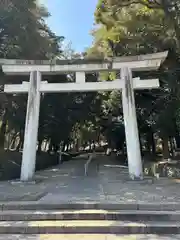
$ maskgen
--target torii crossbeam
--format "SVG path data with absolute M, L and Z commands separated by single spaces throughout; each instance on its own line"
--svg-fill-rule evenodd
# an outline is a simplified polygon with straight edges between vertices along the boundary
M 5 74 L 22 75 L 30 75 L 30 82 L 24 82 L 21 84 L 7 84 L 4 88 L 4 92 L 9 93 L 28 93 L 28 99 L 26 119 L 25 133 L 21 172 L 21 181 L 28 181 L 33 178 L 35 170 L 36 156 L 37 138 L 39 118 L 40 97 L 40 93 L 71 92 L 105 91 L 120 90 L 122 91 L 122 98 L 125 127 L 128 160 L 129 174 L 131 179 L 143 179 L 143 172 L 139 140 L 134 95 L 134 90 L 157 88 L 159 87 L 159 80 L 157 79 L 140 80 L 140 78 L 132 78 L 132 71 L 156 70 L 165 59 L 167 55 L 167 51 L 162 53 L 159 53 L 139 56 L 116 58 L 111 61 L 105 60 L 78 60 L 72 61 L 60 60 L 55 62 L 43 61 L 15 60 L 8 60 L 0 59 L 0 63 Z M 109 82 L 86 82 L 85 72 L 111 71 L 112 70 L 121 70 L 121 79 L 116 80 Z M 75 72 L 76 76 L 76 83 L 49 83 L 41 81 L 42 77 L 42 74 L 48 74 L 68 73 Z

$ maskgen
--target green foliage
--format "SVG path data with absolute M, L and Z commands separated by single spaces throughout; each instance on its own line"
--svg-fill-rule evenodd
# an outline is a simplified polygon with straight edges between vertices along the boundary
M 180 120 L 179 114 L 180 98 L 179 86 L 180 82 L 179 67 L 179 48 L 180 38 L 179 23 L 180 9 L 179 11 L 180 0 L 172 1 L 166 0 L 162 1 L 140 0 L 136 1 L 130 0 L 99 0 L 97 6 L 95 13 L 95 20 L 97 25 L 92 33 L 94 38 L 94 44 L 88 51 L 89 56 L 118 56 L 143 54 L 168 50 L 169 55 L 167 60 L 158 72 L 145 74 L 139 73 L 138 76 L 145 78 L 158 77 L 162 86 L 157 90 L 136 92 L 135 96 L 139 126 L 139 130 L 143 134 L 148 132 L 150 128 L 161 136 L 171 137 L 176 135 Z M 115 104 L 114 109 L 121 109 L 120 106 L 119 96 L 110 93 L 104 105 L 108 106 L 110 102 Z M 116 112 L 121 118 L 122 114 L 122 110 Z M 106 75 L 106 79 L 110 78 Z
M 180 38 L 179 21 L 180 12 L 179 7 L 180 1 L 160 0 L 139 0 L 135 1 L 131 0 L 99 0 L 96 8 L 95 15 L 96 26 L 92 32 L 94 39 L 93 45 L 89 48 L 85 54 L 74 52 L 69 43 L 63 50 L 62 45 L 64 38 L 55 35 L 46 24 L 45 20 L 49 15 L 47 9 L 34 0 L 19 1 L 19 0 L 0 1 L 0 58 L 47 59 L 55 59 L 60 58 L 72 59 L 86 57 L 102 57 L 106 58 L 118 56 L 143 54 L 168 50 L 169 54 L 168 58 L 159 71 L 147 73 L 136 73 L 142 78 L 159 77 L 161 85 L 159 90 L 145 91 L 137 91 L 135 95 L 139 128 L 141 135 L 146 136 L 149 130 L 164 137 L 172 137 L 176 135 L 180 127 L 180 73 L 179 69 L 180 45 Z M 121 93 L 114 91 L 107 93 L 89 93 L 47 94 L 43 94 L 41 98 L 41 105 L 39 131 L 39 143 L 46 139 L 51 142 L 52 147 L 56 148 L 61 143 L 68 144 L 72 142 L 77 144 L 79 140 L 82 143 L 96 141 L 103 136 L 113 146 L 119 148 L 123 146 L 125 140 L 121 98 Z M 2 122 L 0 134 L 0 141 L 4 142 L 4 134 L 6 130 L 19 134 L 23 142 L 23 137 L 26 109 L 27 96 L 18 95 L 14 96 L 8 96 L 2 93 L 0 96 L 0 113 L 2 118 Z M 105 73 L 103 72 L 98 75 L 94 73 L 87 75 L 87 81 L 97 81 L 98 77 L 103 81 L 110 81 L 119 77 L 119 72 L 113 72 Z M 74 76 L 57 75 L 59 76 L 44 76 L 50 82 L 68 82 L 74 80 Z M 27 80 L 20 77 L 5 77 L 1 72 L 0 81 L 1 86 L 6 82 Z

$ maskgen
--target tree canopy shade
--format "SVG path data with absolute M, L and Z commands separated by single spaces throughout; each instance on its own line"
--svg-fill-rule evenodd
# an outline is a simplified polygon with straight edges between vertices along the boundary
M 142 145 L 142 151 L 145 147 L 149 152 L 155 152 L 155 138 L 159 137 L 163 140 L 164 156 L 169 157 L 169 145 L 176 137 L 176 143 L 180 147 L 179 133 L 180 121 L 180 87 L 180 70 L 179 66 L 180 48 L 180 32 L 179 27 L 180 1 L 176 0 L 99 0 L 95 12 L 95 26 L 92 32 L 94 40 L 93 45 L 84 53 L 76 54 L 71 47 L 63 50 L 63 43 L 64 37 L 55 35 L 47 25 L 45 19 L 49 17 L 48 10 L 36 0 L 19 1 L 15 0 L 0 1 L 0 59 L 18 59 L 20 64 L 20 59 L 35 60 L 42 59 L 52 63 L 58 59 L 64 58 L 69 60 L 68 65 L 74 64 L 80 58 L 87 62 L 103 59 L 110 65 L 112 58 L 129 56 L 168 51 L 168 57 L 159 71 L 143 72 L 135 72 L 133 77 L 150 78 L 160 78 L 160 89 L 152 90 L 137 91 L 135 97 L 137 114 Z M 122 113 L 121 94 L 118 90 L 113 92 L 85 93 L 42 94 L 41 99 L 39 134 L 39 152 L 45 139 L 50 144 L 49 150 L 58 151 L 60 143 L 65 150 L 71 148 L 72 144 L 78 149 L 80 145 L 85 147 L 100 140 L 107 141 L 112 148 L 123 149 L 125 140 L 124 133 L 124 125 Z M 11 144 L 20 139 L 19 144 L 15 144 L 18 150 L 23 144 L 26 107 L 27 97 L 19 95 L 12 96 L 1 93 L 0 98 L 0 113 L 1 117 L 0 140 L 2 147 L 6 136 L 10 136 Z M 91 71 L 87 76 L 86 82 L 107 81 L 119 78 L 119 73 L 116 68 L 113 72 L 101 72 L 100 75 Z M 46 75 L 43 80 L 53 83 L 74 82 L 75 77 L 73 73 L 66 75 L 60 71 L 57 75 Z M 0 79 L 1 91 L 5 83 L 20 83 L 28 80 L 27 76 L 4 76 L 1 71 Z
M 150 140 L 149 134 L 158 134 L 164 141 L 164 147 L 168 149 L 168 139 L 175 135 L 178 144 L 179 126 L 179 60 L 179 12 L 180 1 L 157 0 L 153 1 L 147 0 L 139 0 L 135 1 L 131 0 L 99 0 L 97 6 L 95 13 L 95 17 L 96 25 L 92 33 L 94 37 L 94 41 L 93 45 L 87 52 L 89 56 L 104 56 L 108 58 L 112 56 L 119 56 L 141 54 L 156 52 L 167 50 L 169 51 L 169 56 L 159 71 L 148 73 L 148 77 L 159 76 L 161 83 L 161 88 L 158 90 L 139 92 L 136 93 L 136 98 L 137 110 L 141 135 Z M 102 74 L 102 78 L 108 80 L 115 78 L 116 73 L 112 73 L 106 74 Z M 118 100 L 117 105 L 121 106 L 121 101 L 117 94 Z M 137 73 L 137 76 L 144 76 L 144 73 Z M 166 158 L 169 153 L 165 150 Z M 115 111 L 120 113 L 123 111 Z
M 1 42 L 0 53 L 1 58 L 14 58 L 35 59 L 48 58 L 56 55 L 59 51 L 59 43 L 60 45 L 64 37 L 59 37 L 54 34 L 45 23 L 44 18 L 48 17 L 49 15 L 47 11 L 43 6 L 37 5 L 37 1 L 13 1 L 2 1 L 3 6 L 0 9 L 1 20 L 0 33 L 0 38 Z

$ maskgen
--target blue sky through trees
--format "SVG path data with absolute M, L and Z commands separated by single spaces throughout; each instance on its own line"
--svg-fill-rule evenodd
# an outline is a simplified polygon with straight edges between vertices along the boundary
M 58 35 L 64 36 L 66 38 L 66 42 L 72 42 L 72 46 L 75 51 L 82 51 L 86 48 L 91 45 L 92 39 L 90 32 L 93 28 L 94 16 L 94 11 L 98 0 L 43 0 L 40 1 L 44 3 L 51 15 L 47 22 L 51 29 Z

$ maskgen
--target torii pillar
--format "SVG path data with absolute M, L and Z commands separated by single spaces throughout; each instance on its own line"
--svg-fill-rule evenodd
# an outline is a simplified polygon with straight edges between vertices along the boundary
M 34 172 L 35 172 L 36 156 L 37 142 L 38 128 L 39 122 L 40 100 L 40 91 L 41 77 L 41 73 L 37 71 L 34 71 L 30 73 L 30 80 L 28 98 L 26 117 L 25 129 L 24 142 L 22 159 L 21 172 L 21 181 L 26 181 L 33 178 Z
M 126 141 L 127 152 L 129 171 L 130 178 L 133 180 L 136 179 L 143 179 L 143 174 L 142 161 L 140 147 L 140 141 L 138 132 L 138 128 L 137 121 L 135 104 L 134 93 L 132 74 L 132 70 L 127 67 L 121 69 L 121 79 L 123 79 L 124 85 L 122 89 L 122 101 L 124 120 L 125 129 Z

